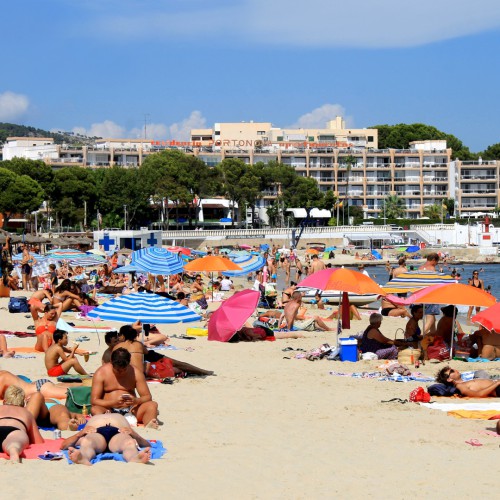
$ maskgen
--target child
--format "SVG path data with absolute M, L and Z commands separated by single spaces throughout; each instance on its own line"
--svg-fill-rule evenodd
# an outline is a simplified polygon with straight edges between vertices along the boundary
M 58 277 L 55 264 L 50 264 L 49 267 L 49 275 L 51 287 L 51 289 L 53 292 L 58 285 Z

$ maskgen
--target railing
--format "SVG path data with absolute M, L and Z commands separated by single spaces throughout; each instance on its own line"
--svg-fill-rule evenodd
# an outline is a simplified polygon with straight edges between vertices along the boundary
M 497 177 L 494 175 L 475 176 L 467 175 L 462 175 L 461 178 L 461 180 L 496 180 Z

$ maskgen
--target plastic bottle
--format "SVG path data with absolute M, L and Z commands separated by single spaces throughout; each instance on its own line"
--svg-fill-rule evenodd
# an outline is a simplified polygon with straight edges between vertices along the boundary
M 85 417 L 89 416 L 88 415 L 87 405 L 84 404 L 83 407 L 82 411 L 82 415 Z
M 413 365 L 415 362 L 414 357 L 413 348 L 410 348 L 411 350 L 410 363 Z

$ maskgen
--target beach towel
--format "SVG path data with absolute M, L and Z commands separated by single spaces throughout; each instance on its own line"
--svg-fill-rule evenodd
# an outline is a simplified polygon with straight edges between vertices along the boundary
M 479 410 L 457 410 L 448 412 L 448 415 L 456 418 L 463 419 L 470 419 L 491 420 L 500 419 L 500 415 L 497 410 L 477 411 Z
M 21 347 L 17 346 L 12 348 L 16 353 L 26 353 L 41 354 L 45 354 L 42 352 L 36 351 L 34 347 Z
M 150 440 L 151 448 L 151 460 L 162 458 L 167 451 L 167 449 L 163 447 L 162 441 Z M 113 460 L 122 462 L 126 462 L 125 461 L 122 454 L 116 453 L 107 452 L 98 454 L 95 458 L 91 460 L 91 463 L 94 464 L 104 460 Z M 62 450 L 69 464 L 75 463 L 69 459 L 69 455 L 67 450 Z
M 12 331 L 0 330 L 0 334 L 2 334 L 8 336 L 15 336 L 20 338 L 27 337 L 36 337 L 36 334 L 33 332 L 28 332 Z
M 443 411 L 448 412 L 462 410 L 470 410 L 485 411 L 494 410 L 498 413 L 500 410 L 500 403 L 497 399 L 489 398 L 494 400 L 490 402 L 476 403 L 459 403 L 461 402 L 453 403 L 420 403 L 421 405 L 431 409 Z
M 104 333 L 113 330 L 113 328 L 109 326 L 101 326 L 97 327 L 93 326 L 72 326 L 64 320 L 60 318 L 57 323 L 57 328 L 69 332 L 90 333 L 94 332 L 99 333 Z
M 493 360 L 485 359 L 487 358 L 483 358 L 477 357 L 479 358 L 468 358 L 467 361 L 470 362 L 487 362 L 500 361 L 500 358 L 497 358 Z
M 55 440 L 51 439 L 45 439 L 44 443 L 38 444 L 32 444 L 21 454 L 21 458 L 26 459 L 38 459 L 38 456 L 43 454 L 46 452 L 51 452 L 55 453 L 60 451 L 60 446 L 64 439 L 59 439 Z M 0 458 L 7 459 L 9 458 L 7 454 L 3 453 L 0 453 Z

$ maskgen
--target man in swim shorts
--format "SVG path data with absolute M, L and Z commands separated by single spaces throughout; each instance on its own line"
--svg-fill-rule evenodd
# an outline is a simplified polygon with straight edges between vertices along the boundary
M 67 348 L 68 340 L 67 331 L 57 329 L 53 334 L 54 344 L 51 345 L 45 353 L 45 365 L 47 370 L 47 374 L 52 377 L 57 377 L 68 373 L 71 368 L 74 368 L 76 372 L 82 375 L 88 375 L 75 356 L 75 353 L 78 347 L 77 343 L 72 349 Z
M 465 381 L 461 378 L 460 372 L 448 366 L 443 368 L 437 375 L 436 380 L 441 383 L 450 384 L 454 385 L 459 392 L 463 396 L 475 398 L 496 397 L 500 397 L 500 380 L 476 379 Z
M 89 419 L 85 428 L 76 434 L 66 439 L 61 445 L 61 450 L 69 449 L 69 459 L 76 463 L 90 466 L 98 453 L 109 452 L 122 454 L 126 462 L 148 463 L 151 456 L 150 443 L 134 431 L 125 417 L 114 413 L 106 413 L 94 416 Z M 79 449 L 73 447 L 79 445 Z
M 123 414 L 131 413 L 136 417 L 138 422 L 148 427 L 157 428 L 159 424 L 157 419 L 158 413 L 158 405 L 152 399 L 143 371 L 130 364 L 131 354 L 125 348 L 118 348 L 111 354 L 111 362 L 103 365 L 95 372 L 92 383 L 91 402 L 91 409 L 92 415 L 99 415 L 110 411 Z
M 289 331 L 293 329 L 298 330 L 313 331 L 317 330 L 322 331 L 327 331 L 331 330 L 318 315 L 311 318 L 299 318 L 299 312 L 302 302 L 302 293 L 298 291 L 292 293 L 291 300 L 284 306 L 284 317 L 286 321 L 286 326 Z

